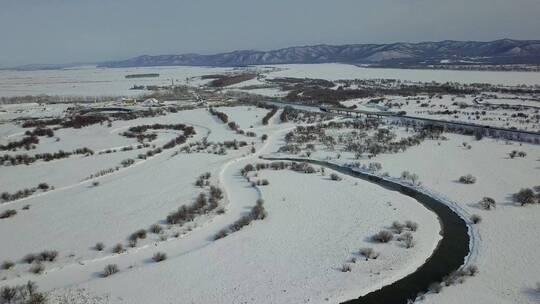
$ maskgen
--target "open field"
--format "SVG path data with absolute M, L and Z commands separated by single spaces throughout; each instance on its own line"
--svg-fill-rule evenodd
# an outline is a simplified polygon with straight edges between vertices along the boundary
M 199 68 L 95 69 L 35 72 L 29 79 L 20 72 L 0 72 L 6 96 L 18 93 L 64 95 L 130 95 L 129 86 L 143 79 L 125 79 L 123 74 L 160 73 L 160 77 L 144 79 L 144 85 L 168 85 L 173 77 L 194 100 L 160 100 L 150 106 L 113 100 L 82 104 L 69 103 L 51 104 L 28 103 L 1 105 L 0 118 L 0 243 L 0 287 L 36 282 L 52 303 L 294 303 L 337 303 L 361 297 L 416 273 L 439 248 L 444 229 L 439 215 L 412 196 L 383 187 L 374 180 L 356 178 L 318 165 L 266 160 L 262 157 L 286 157 L 324 161 L 400 183 L 406 189 L 417 189 L 450 209 L 462 223 L 470 243 L 460 244 L 469 252 L 456 272 L 439 278 L 442 290 L 431 286 L 415 299 L 418 303 L 537 303 L 540 265 L 537 259 L 539 219 L 540 146 L 524 141 L 511 141 L 487 135 L 427 126 L 399 124 L 399 119 L 349 118 L 306 107 L 306 111 L 264 103 L 260 96 L 253 101 L 226 92 L 252 91 L 245 86 L 274 85 L 270 88 L 255 88 L 306 97 L 316 89 L 342 94 L 341 90 L 363 90 L 374 83 L 358 81 L 343 89 L 345 79 L 388 77 L 420 82 L 430 80 L 505 83 L 487 89 L 492 90 L 526 82 L 533 91 L 490 94 L 484 91 L 469 94 L 424 92 L 448 87 L 422 85 L 415 96 L 389 94 L 341 100 L 336 104 L 375 111 L 405 111 L 412 116 L 454 120 L 539 132 L 535 73 L 398 71 L 330 64 L 326 65 L 292 65 L 258 68 L 257 77 L 218 89 L 209 87 L 210 75 L 244 73 L 233 69 Z M 527 202 L 513 195 L 525 187 L 532 190 Z M 380 83 L 376 90 L 388 89 L 387 83 Z M 298 80 L 284 77 L 322 78 Z M 276 87 L 272 79 L 282 79 Z

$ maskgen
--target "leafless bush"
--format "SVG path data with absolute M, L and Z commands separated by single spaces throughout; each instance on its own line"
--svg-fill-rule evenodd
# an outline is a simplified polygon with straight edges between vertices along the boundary
M 330 179 L 334 181 L 341 181 L 342 179 L 339 175 L 335 173 L 331 173 L 330 175 Z
M 34 274 L 41 274 L 44 270 L 45 268 L 42 263 L 38 262 L 39 263 L 35 263 L 30 267 L 29 271 Z
M 478 203 L 481 208 L 485 210 L 491 210 L 491 208 L 495 208 L 496 207 L 496 203 L 494 199 L 489 197 L 485 197 Z
M 418 223 L 411 221 L 409 221 L 409 220 L 405 222 L 405 225 L 409 230 L 414 232 L 418 230 Z
M 244 227 L 248 225 L 255 220 L 261 220 L 267 217 L 267 213 L 264 207 L 264 201 L 261 199 L 259 199 L 254 207 L 253 207 L 248 215 L 243 216 L 232 224 L 227 228 L 220 231 L 214 236 L 214 240 L 216 240 L 225 237 L 231 233 L 241 230 Z
M 114 274 L 119 272 L 119 267 L 115 264 L 109 264 L 107 265 L 106 265 L 102 273 L 102 277 L 108 277 Z
M 102 251 L 105 247 L 103 243 L 101 242 L 99 242 L 95 244 L 94 249 L 98 251 Z
M 137 238 L 141 239 L 145 239 L 147 235 L 147 233 L 145 229 L 141 229 L 137 230 L 134 234 L 138 237 Z
M 48 301 L 44 293 L 38 292 L 36 283 L 29 281 L 26 284 L 18 286 L 11 287 L 9 286 L 5 286 L 0 289 L 0 303 L 4 304 L 44 304 Z
M 475 214 L 473 214 L 470 218 L 470 219 L 473 224 L 477 224 L 481 222 L 482 220 L 482 219 L 479 215 Z
M 398 237 L 398 240 L 403 242 L 403 243 L 406 248 L 410 248 L 414 247 L 415 243 L 414 242 L 413 236 L 409 231 Z
M 391 228 L 397 233 L 400 234 L 405 229 L 405 225 L 397 221 L 394 221 L 392 224 Z
M 0 268 L 4 270 L 7 270 L 11 268 L 15 265 L 12 261 L 7 260 L 5 261 L 1 264 Z
M 227 229 L 223 229 L 221 230 L 214 236 L 214 240 L 217 240 L 225 237 L 229 234 L 229 230 Z
M 351 266 L 348 264 L 343 264 L 340 270 L 342 271 L 340 272 L 351 272 L 352 270 Z
M 112 252 L 115 253 L 119 254 L 123 252 L 124 252 L 124 248 L 122 244 L 119 243 L 117 244 L 113 247 Z
M 388 243 L 389 242 L 393 239 L 393 233 L 387 230 L 383 230 L 372 236 L 372 240 L 376 242 L 384 243 Z
M 463 272 L 467 275 L 471 276 L 475 276 L 479 271 L 478 267 L 475 265 L 471 265 L 466 267 L 463 269 Z
M 28 264 L 30 264 L 37 260 L 37 258 L 35 254 L 30 253 L 30 254 L 25 255 L 22 260 L 24 262 Z
M 476 178 L 470 174 L 466 174 L 468 175 L 462 176 L 459 178 L 459 182 L 465 184 L 474 184 L 476 182 Z
M 158 252 L 154 254 L 152 258 L 154 262 L 159 262 L 163 261 L 167 259 L 167 255 L 165 253 L 161 252 Z
M 8 209 L 1 213 L 0 214 L 0 219 L 4 219 L 9 218 L 16 215 L 17 213 L 17 211 L 13 209 Z
M 158 224 L 154 224 L 150 226 L 149 231 L 150 232 L 155 234 L 159 234 L 162 230 L 162 227 Z
M 360 248 L 359 254 L 363 256 L 364 257 L 366 261 L 370 259 L 376 259 L 379 257 L 379 253 L 375 252 L 372 248 L 362 248 L 361 250 Z
M 58 252 L 54 250 L 46 250 L 39 253 L 39 261 L 45 261 L 50 262 L 54 261 L 57 257 L 58 256 Z

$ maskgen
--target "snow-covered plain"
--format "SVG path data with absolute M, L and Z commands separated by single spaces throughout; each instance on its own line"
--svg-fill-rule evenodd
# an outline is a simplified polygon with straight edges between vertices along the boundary
M 540 264 L 537 258 L 537 252 L 540 247 L 540 239 L 535 236 L 540 228 L 540 208 L 536 206 L 522 207 L 513 202 L 512 195 L 521 189 L 537 186 L 540 182 L 540 147 L 536 145 L 485 138 L 479 141 L 473 137 L 454 134 L 445 134 L 446 140 L 427 140 L 400 153 L 394 154 L 381 154 L 369 159 L 357 159 L 351 152 L 333 151 L 320 146 L 309 156 L 314 159 L 328 160 L 340 164 L 359 162 L 366 165 L 375 161 L 382 165 L 381 173 L 385 172 L 394 177 L 399 177 L 404 170 L 418 175 L 423 187 L 433 193 L 457 203 L 467 216 L 475 214 L 480 215 L 483 221 L 476 226 L 478 237 L 470 258 L 479 268 L 479 274 L 463 283 L 444 288 L 440 294 L 428 294 L 421 303 L 537 303 L 538 295 L 534 290 L 540 271 Z M 497 203 L 497 208 L 487 211 L 482 209 L 477 203 L 484 197 L 492 197 Z M 458 182 L 458 177 L 471 173 L 477 179 L 476 183 L 468 185 Z M 513 159 L 508 156 L 513 150 L 526 151 L 527 157 Z M 395 130 L 399 137 L 404 137 L 407 132 Z M 464 144 L 472 146 L 467 149 Z M 331 136 L 339 136 L 339 132 Z
M 432 253 L 440 238 L 440 226 L 436 216 L 413 199 L 367 182 L 346 177 L 341 181 L 331 181 L 326 173 L 302 174 L 290 171 L 261 170 L 250 179 L 267 179 L 270 185 L 254 187 L 239 173 L 245 165 L 260 162 L 259 155 L 272 155 L 285 144 L 284 135 L 301 123 L 281 123 L 278 118 L 281 110 L 265 126 L 260 122 L 269 110 L 250 106 L 219 107 L 244 130 L 256 132 L 256 138 L 237 134 L 203 108 L 147 118 L 93 125 L 80 129 L 58 129 L 54 138 L 40 137 L 40 142 L 34 150 L 2 151 L 7 154 L 51 152 L 86 147 L 98 152 L 137 144 L 136 140 L 119 135 L 132 126 L 157 123 L 183 123 L 194 127 L 197 134 L 185 144 L 144 160 L 137 157 L 151 148 L 85 156 L 76 155 L 66 159 L 0 168 L 0 192 L 12 192 L 45 182 L 56 188 L 23 199 L 0 204 L 0 213 L 9 209 L 18 210 L 15 216 L 0 222 L 0 261 L 11 260 L 17 263 L 14 268 L 0 271 L 0 286 L 18 284 L 33 280 L 54 299 L 72 296 L 71 303 L 333 303 L 354 298 L 393 282 L 416 270 Z M 371 159 L 360 159 L 361 163 L 378 162 L 393 177 L 406 170 L 418 174 L 423 187 L 455 202 L 468 214 L 482 215 L 470 260 L 479 266 L 480 273 L 464 283 L 444 288 L 440 294 L 427 294 L 424 303 L 537 303 L 538 295 L 533 289 L 540 276 L 540 265 L 536 256 L 539 248 L 540 210 L 539 206 L 519 207 L 511 202 L 511 195 L 521 188 L 540 184 L 540 146 L 485 138 L 477 142 L 473 137 L 444 133 L 448 140 L 427 140 L 400 153 L 378 155 Z M 28 72 L 0 71 L 0 96 L 38 94 L 65 95 L 130 95 L 142 92 L 127 90 L 134 84 L 168 85 L 171 81 L 196 86 L 203 82 L 199 76 L 234 71 L 221 68 L 164 67 L 133 69 L 81 69 Z M 369 69 L 339 64 L 280 66 L 278 71 L 266 73 L 265 77 L 308 77 L 329 79 L 394 78 L 416 81 L 450 81 L 514 84 L 540 84 L 538 73 L 489 72 Z M 224 189 L 223 214 L 209 213 L 182 227 L 166 225 L 165 217 L 180 206 L 191 204 L 202 190 L 193 183 L 204 172 L 211 173 L 210 182 Z M 0 113 L 0 144 L 21 139 L 26 129 L 12 119 L 23 117 L 54 117 L 63 114 L 69 105 L 2 105 Z M 372 243 L 370 236 L 382 229 L 389 229 L 392 221 L 418 221 L 420 228 L 414 234 L 415 246 L 407 250 L 398 240 L 387 244 Z M 259 198 L 264 199 L 268 217 L 215 242 L 214 235 L 247 213 Z M 208 150 L 188 153 L 180 151 L 181 147 L 204 140 L 211 142 L 246 141 L 247 146 L 218 155 Z M 20 261 L 25 255 L 48 249 L 60 251 L 58 260 L 45 264 L 44 274 L 36 275 L 29 272 L 30 265 Z M 320 146 L 309 157 L 343 163 L 358 161 L 352 153 L 331 151 Z M 164 227 L 162 234 L 150 234 L 134 248 L 127 248 L 127 237 L 137 230 L 157 223 Z M 476 203 L 485 195 L 497 200 L 497 209 L 489 211 L 481 210 Z M 369 246 L 381 254 L 377 260 L 364 261 L 357 251 Z M 178 134 L 166 130 L 157 132 L 158 138 L 151 143 L 160 146 Z M 102 269 L 109 264 L 118 264 L 120 272 L 108 278 L 101 278 Z M 124 74 L 161 73 L 159 78 L 125 79 Z M 455 181 L 469 172 L 477 178 L 476 184 L 466 185 Z M 453 101 L 450 96 L 432 100 L 435 106 L 448 106 Z M 157 251 L 167 253 L 168 259 L 159 263 L 152 261 L 152 255 Z M 110 252 L 115 243 L 125 244 L 127 251 L 121 255 Z M 90 175 L 117 166 L 121 168 L 101 177 L 89 179 Z M 410 130 L 393 126 L 398 139 L 410 136 Z M 403 108 L 419 116 L 428 115 L 411 103 Z M 265 84 L 255 79 L 236 85 L 232 89 Z M 526 151 L 527 157 L 510 159 L 507 154 L 513 150 Z M 499 122 L 503 109 L 492 115 L 498 126 L 518 126 Z M 272 88 L 259 88 L 270 96 L 284 93 Z M 128 158 L 136 161 L 124 169 L 119 163 Z M 100 252 L 92 248 L 98 242 L 105 243 L 105 250 Z M 367 99 L 344 102 L 364 106 Z M 351 272 L 339 271 L 344 263 L 352 266 Z M 458 100 L 474 105 L 470 98 Z M 260 139 L 263 133 L 269 136 L 265 142 Z M 533 122 L 525 128 L 537 129 Z
M 115 68 L 98 68 L 90 66 L 60 70 L 20 71 L 0 70 L 0 96 L 17 96 L 45 94 L 49 95 L 72 96 L 137 96 L 148 92 L 139 90 L 129 90 L 135 85 L 169 85 L 173 82 L 177 84 L 200 85 L 205 83 L 199 76 L 232 72 L 238 71 L 233 68 L 205 67 L 187 67 L 183 66 L 167 67 Z M 331 80 L 348 79 L 394 79 L 427 82 L 435 81 L 440 82 L 480 83 L 512 85 L 524 84 L 529 85 L 540 85 L 540 72 L 508 72 L 421 70 L 368 68 L 345 64 L 293 64 L 291 65 L 279 65 L 257 68 L 269 78 L 287 77 L 316 78 Z M 264 95 L 270 96 L 283 95 L 279 90 L 269 88 L 262 88 L 254 90 L 245 90 Z M 126 74 L 159 73 L 160 77 L 152 78 L 125 79 Z M 256 79 L 233 86 L 238 87 L 265 84 Z

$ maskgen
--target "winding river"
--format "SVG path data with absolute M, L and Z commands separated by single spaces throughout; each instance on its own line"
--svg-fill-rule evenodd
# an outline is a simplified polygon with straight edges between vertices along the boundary
M 267 160 L 305 162 L 325 167 L 350 176 L 374 183 L 392 191 L 396 191 L 413 198 L 432 211 L 437 215 L 442 227 L 441 233 L 442 237 L 437 247 L 425 263 L 414 272 L 391 284 L 344 303 L 351 304 L 405 304 L 410 300 L 414 300 L 418 294 L 427 292 L 430 284 L 434 282 L 441 282 L 443 277 L 460 268 L 465 262 L 470 250 L 470 240 L 469 229 L 466 221 L 443 202 L 434 197 L 424 193 L 412 186 L 408 186 L 372 175 L 357 171 L 351 168 L 324 161 L 298 158 L 274 157 L 262 157 Z

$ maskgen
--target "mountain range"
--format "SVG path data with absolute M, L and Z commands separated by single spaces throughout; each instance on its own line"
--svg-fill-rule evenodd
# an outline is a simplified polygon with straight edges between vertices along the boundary
M 229 67 L 253 65 L 285 64 L 336 63 L 363 64 L 375 66 L 402 67 L 437 65 L 489 65 L 512 64 L 540 64 L 540 40 L 522 40 L 503 39 L 488 42 L 472 41 L 450 41 L 410 43 L 326 45 L 300 46 L 268 51 L 245 50 L 209 55 L 192 54 L 170 55 L 143 55 L 125 60 L 104 62 L 97 65 L 103 67 L 135 67 L 158 66 L 210 66 Z

